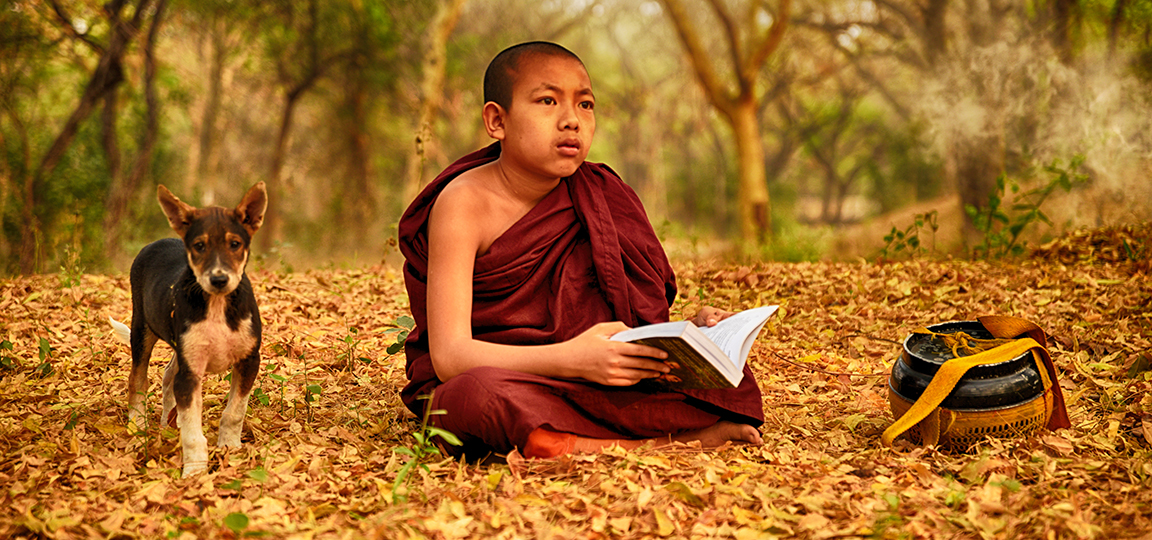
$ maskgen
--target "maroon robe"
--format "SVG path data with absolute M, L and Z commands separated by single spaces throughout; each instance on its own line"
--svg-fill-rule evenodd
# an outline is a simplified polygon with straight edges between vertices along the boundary
M 564 342 L 600 322 L 621 321 L 631 327 L 666 321 L 677 290 L 673 272 L 637 196 L 608 166 L 586 162 L 503 234 L 474 263 L 472 326 L 474 339 L 495 343 L 526 345 Z M 498 143 L 465 156 L 449 167 L 419 194 L 399 222 L 400 249 L 406 258 L 405 280 L 416 325 L 406 341 L 408 383 L 401 396 L 410 411 L 421 417 L 427 402 L 419 398 L 435 390 L 433 408 L 447 411 L 432 420 L 462 439 L 466 454 L 478 458 L 490 452 L 505 453 L 524 446 L 529 434 L 538 428 L 596 438 L 650 438 L 704 428 L 722 419 L 759 426 L 764 419 L 759 389 L 748 366 L 737 389 L 654 393 L 637 391 L 629 387 L 608 387 L 580 380 L 561 380 L 498 368 L 474 368 L 443 383 L 436 377 L 430 357 L 427 332 L 427 220 L 437 196 L 450 181 L 467 170 L 494 161 L 501 151 Z

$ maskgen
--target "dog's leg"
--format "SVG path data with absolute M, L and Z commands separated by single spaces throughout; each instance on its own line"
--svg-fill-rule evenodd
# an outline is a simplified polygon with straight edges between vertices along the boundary
M 177 358 L 174 353 L 170 361 L 165 369 L 162 382 L 162 394 L 163 412 L 160 421 L 160 426 L 178 427 L 175 416 L 174 411 L 176 404 L 175 396 L 173 390 L 173 384 L 178 367 Z
M 241 434 L 250 396 L 259 368 L 259 356 L 257 348 L 247 357 L 239 362 L 233 367 L 230 390 L 228 396 L 227 404 L 222 414 L 219 437 L 217 445 L 223 447 L 241 447 Z
M 148 424 L 145 408 L 149 386 L 148 375 L 148 368 L 153 348 L 158 339 L 156 335 L 149 330 L 142 324 L 136 324 L 134 315 L 134 328 L 130 336 L 130 341 L 132 352 L 132 365 L 128 380 L 128 431 L 133 435 L 144 431 Z
M 206 470 L 208 460 L 207 441 L 203 432 L 202 421 L 203 405 L 201 376 L 194 374 L 188 368 L 182 369 L 178 365 L 173 380 L 173 393 L 176 404 L 177 418 L 182 449 L 183 469 L 183 476 L 187 477 Z

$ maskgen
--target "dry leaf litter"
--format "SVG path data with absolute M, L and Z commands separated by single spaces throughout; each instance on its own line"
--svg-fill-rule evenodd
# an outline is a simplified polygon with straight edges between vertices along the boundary
M 9 278 L 0 286 L 0 399 L 0 538 L 474 538 L 1152 538 L 1152 294 L 1149 226 L 1076 232 L 1045 245 L 1021 262 L 922 261 L 734 265 L 711 262 L 677 263 L 681 294 L 674 311 L 688 313 L 707 303 L 733 310 L 777 302 L 783 310 L 766 326 L 750 359 L 764 393 L 764 446 L 701 451 L 690 446 L 569 456 L 556 460 L 473 464 L 430 459 L 394 492 L 396 476 L 408 457 L 393 450 L 412 446 L 420 422 L 403 408 L 397 393 L 405 382 L 403 353 L 390 355 L 408 308 L 402 277 L 391 267 L 285 273 L 258 271 L 252 274 L 265 323 L 260 396 L 251 401 L 241 449 L 213 449 L 208 473 L 182 480 L 177 432 L 152 426 L 143 435 L 126 432 L 125 393 L 130 354 L 111 334 L 107 318 L 131 318 L 127 277 L 65 274 Z M 1052 335 L 1050 350 L 1059 369 L 1073 428 L 1020 439 L 988 441 L 967 454 L 947 454 L 898 441 L 895 449 L 881 447 L 878 436 L 892 420 L 886 398 L 886 375 L 905 335 L 919 326 L 987 314 L 1013 315 L 1034 321 Z M 213 376 L 205 384 L 205 427 L 212 444 L 228 383 Z M 151 405 L 158 418 L 160 373 L 171 351 L 161 345 L 153 358 Z

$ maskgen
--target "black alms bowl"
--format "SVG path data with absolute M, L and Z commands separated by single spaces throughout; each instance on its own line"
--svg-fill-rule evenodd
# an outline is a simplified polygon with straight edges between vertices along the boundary
M 1011 407 L 1031 400 L 1044 393 L 1043 381 L 1036 362 L 1030 351 L 1006 361 L 970 368 L 939 407 L 954 410 L 987 410 Z M 928 334 L 911 334 L 905 339 L 901 356 L 893 366 L 889 381 L 892 391 L 910 402 L 916 402 L 943 363 L 953 358 L 953 353 L 938 337 Z M 988 339 L 994 337 L 977 321 L 955 321 L 928 326 L 929 331 L 945 334 L 962 331 L 975 338 Z

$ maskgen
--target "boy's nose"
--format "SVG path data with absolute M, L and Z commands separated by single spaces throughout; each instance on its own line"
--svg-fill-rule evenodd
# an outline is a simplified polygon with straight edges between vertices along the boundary
M 576 112 L 573 108 L 565 108 L 564 111 L 565 111 L 560 120 L 560 130 L 566 130 L 570 129 L 572 130 L 579 131 L 580 126 L 578 116 Z

